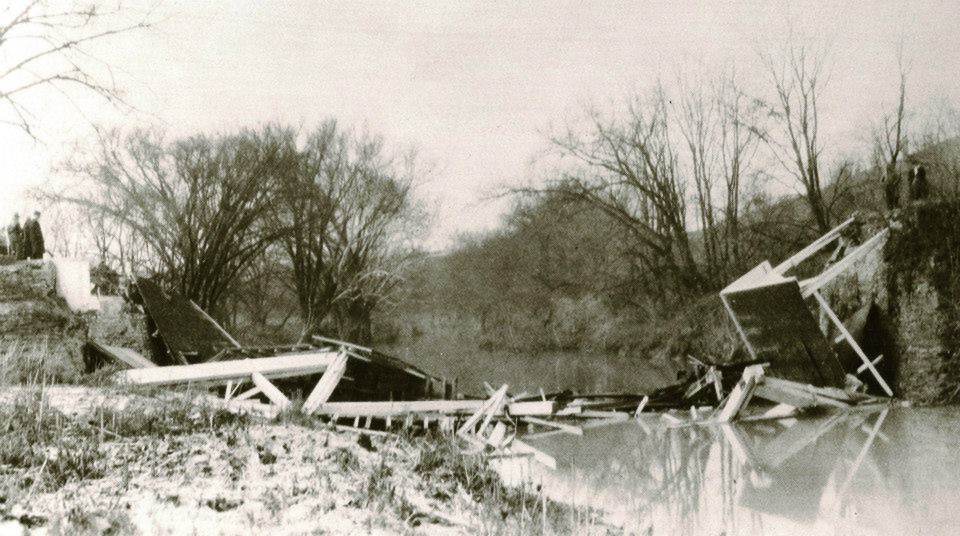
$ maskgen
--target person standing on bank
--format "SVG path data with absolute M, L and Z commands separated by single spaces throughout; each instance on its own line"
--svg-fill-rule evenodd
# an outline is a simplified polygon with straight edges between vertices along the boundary
M 9 249 L 9 254 L 13 256 L 16 260 L 22 260 L 26 258 L 24 244 L 24 235 L 23 228 L 20 223 L 19 215 L 18 213 L 13 216 L 13 222 L 7 229 L 7 237 Z
M 909 191 L 911 201 L 921 201 L 927 199 L 929 196 L 929 185 L 927 181 L 924 167 L 921 165 L 915 165 L 910 172 L 908 179 L 909 181 Z
M 32 218 L 28 219 L 24 226 L 23 232 L 27 253 L 27 258 L 32 259 L 42 259 L 45 251 L 43 234 L 39 223 L 40 211 L 34 211 Z

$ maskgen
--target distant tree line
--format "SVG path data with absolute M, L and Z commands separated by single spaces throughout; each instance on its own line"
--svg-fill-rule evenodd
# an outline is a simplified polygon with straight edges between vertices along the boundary
M 866 135 L 868 145 L 861 160 L 845 157 L 826 162 L 820 107 L 826 90 L 825 52 L 799 44 L 762 57 L 768 90 L 763 97 L 747 93 L 733 71 L 697 83 L 682 79 L 634 96 L 619 110 L 602 112 L 588 108 L 580 121 L 549 137 L 545 169 L 538 182 L 512 191 L 514 208 L 495 232 L 463 237 L 452 253 L 430 260 L 431 270 L 409 280 L 421 286 L 410 303 L 411 318 L 430 319 L 435 329 L 449 329 L 486 347 L 525 350 L 615 350 L 644 345 L 642 341 L 688 309 L 697 309 L 685 321 L 699 323 L 704 301 L 761 260 L 783 258 L 857 210 L 884 211 L 884 184 L 904 173 L 905 160 L 919 154 L 933 155 L 925 161 L 947 178 L 944 195 L 960 194 L 960 130 L 955 109 L 929 110 L 927 120 L 907 106 L 907 70 L 900 60 L 895 98 Z M 773 183 L 792 186 L 797 195 L 774 195 Z M 408 326 L 410 336 L 430 330 Z M 709 322 L 724 319 L 711 313 Z

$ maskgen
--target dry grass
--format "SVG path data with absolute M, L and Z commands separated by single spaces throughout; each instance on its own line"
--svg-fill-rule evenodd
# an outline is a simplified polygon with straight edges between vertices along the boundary
M 13 336 L 0 336 L 0 384 L 12 384 L 45 385 L 61 383 L 77 383 L 81 378 L 83 370 L 80 348 L 82 344 L 81 339 L 65 336 L 41 335 L 35 337 Z

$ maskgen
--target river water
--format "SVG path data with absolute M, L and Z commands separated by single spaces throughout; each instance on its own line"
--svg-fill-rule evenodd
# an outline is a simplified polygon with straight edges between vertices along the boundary
M 502 460 L 500 470 L 506 481 L 528 480 L 543 487 L 549 497 L 580 507 L 591 507 L 604 511 L 606 520 L 636 534 L 883 534 L 960 534 L 960 408 L 884 408 L 842 414 L 727 425 L 704 425 L 670 428 L 652 413 L 642 419 L 585 428 L 583 437 L 561 432 L 527 436 L 525 441 L 557 459 L 557 469 L 549 469 L 529 459 Z

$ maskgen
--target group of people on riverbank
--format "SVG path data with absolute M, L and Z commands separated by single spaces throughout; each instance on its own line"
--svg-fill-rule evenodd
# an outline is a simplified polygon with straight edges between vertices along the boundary
M 29 217 L 21 226 L 19 214 L 14 214 L 13 221 L 7 229 L 6 236 L 6 253 L 18 260 L 33 259 L 42 259 L 45 251 L 43 232 L 39 222 L 40 212 L 34 211 L 33 216 Z

